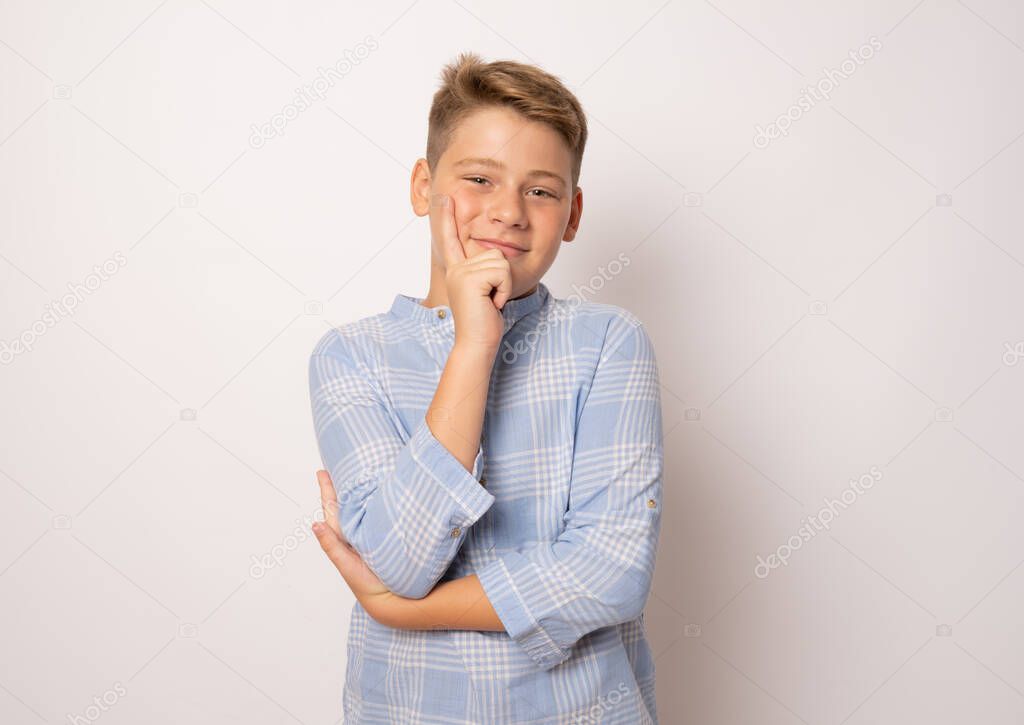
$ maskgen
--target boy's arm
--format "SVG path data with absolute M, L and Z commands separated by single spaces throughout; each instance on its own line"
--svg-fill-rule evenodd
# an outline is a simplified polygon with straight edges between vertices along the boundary
M 505 626 L 490 602 L 476 575 L 472 574 L 440 583 L 423 599 L 390 599 L 383 609 L 372 614 L 381 623 L 394 628 L 415 630 L 446 629 L 485 631 L 505 631 Z
M 386 399 L 366 369 L 351 357 L 340 334 L 332 330 L 317 346 L 308 362 L 311 404 L 320 454 L 337 491 L 339 524 L 344 536 L 372 570 L 395 595 L 420 599 L 430 591 L 448 567 L 465 538 L 467 529 L 493 504 L 494 497 L 479 484 L 482 456 L 479 441 L 493 358 L 482 349 L 453 346 L 427 416 L 417 424 L 406 442 Z
M 636 324 L 607 342 L 617 348 L 602 357 L 579 419 L 575 447 L 569 510 L 564 515 L 565 529 L 555 541 L 504 554 L 470 576 L 441 584 L 425 599 L 402 606 L 396 627 L 504 630 L 546 671 L 568 658 L 574 642 L 593 630 L 634 619 L 642 613 L 650 589 L 660 525 L 663 454 L 658 370 L 652 345 L 642 326 Z

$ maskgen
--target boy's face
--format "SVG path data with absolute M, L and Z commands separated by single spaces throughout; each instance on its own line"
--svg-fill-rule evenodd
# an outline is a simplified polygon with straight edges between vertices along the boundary
M 509 108 L 495 107 L 475 111 L 457 126 L 450 144 L 438 161 L 433 177 L 424 158 L 418 160 L 412 174 L 412 200 L 414 211 L 419 217 L 430 213 L 434 265 L 444 268 L 444 256 L 438 245 L 441 217 L 445 210 L 433 207 L 429 202 L 434 194 L 447 194 L 453 198 L 458 234 L 468 258 L 491 248 L 498 248 L 510 263 L 514 298 L 532 290 L 554 261 L 562 241 L 574 240 L 582 211 L 582 189 L 571 187 L 571 154 L 567 145 L 557 132 L 545 124 L 528 120 Z M 521 247 L 521 252 L 490 246 L 483 240 L 499 240 Z

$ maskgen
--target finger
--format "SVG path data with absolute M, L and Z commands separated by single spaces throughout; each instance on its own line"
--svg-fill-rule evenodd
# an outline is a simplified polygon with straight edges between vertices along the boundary
M 457 225 L 455 217 L 454 200 L 449 194 L 436 194 L 433 203 L 439 214 L 441 234 L 441 247 L 446 266 L 449 268 L 455 264 L 466 259 L 465 249 L 458 235 Z
M 339 516 L 339 506 L 336 492 L 329 474 L 326 470 L 317 470 L 317 477 L 320 489 L 322 511 L 324 516 L 324 521 L 336 536 L 344 540 L 340 527 Z
M 482 290 L 486 290 L 492 301 L 498 309 L 502 308 L 511 295 L 512 288 L 511 267 L 509 263 L 499 251 L 497 257 L 479 258 L 474 258 L 466 262 L 463 266 L 464 274 L 469 274 Z
M 342 575 L 348 581 L 347 574 L 353 561 L 352 557 L 357 556 L 352 549 L 345 544 L 329 527 L 320 522 L 316 522 L 312 528 L 321 548 Z
M 500 272 L 492 299 L 497 309 L 502 309 L 511 295 L 512 287 L 512 283 L 510 270 L 507 265 Z
M 467 257 L 465 260 L 465 264 L 471 264 L 475 262 L 491 260 L 500 260 L 505 261 L 506 259 L 502 252 L 493 248 L 488 248 L 483 251 Z
M 502 258 L 489 258 L 484 259 L 472 258 L 466 261 L 462 266 L 465 271 L 474 272 L 481 269 L 499 269 L 510 270 L 510 266 L 507 261 Z
M 498 309 L 502 308 L 510 296 L 512 285 L 510 264 L 499 251 L 495 257 L 478 255 L 466 261 L 461 267 L 461 272 L 464 276 L 468 275 L 474 286 L 479 289 L 481 293 L 486 293 Z

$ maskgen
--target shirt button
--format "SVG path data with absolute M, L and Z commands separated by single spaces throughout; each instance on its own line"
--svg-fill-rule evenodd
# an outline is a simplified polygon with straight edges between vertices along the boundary
M 656 501 L 653 499 L 647 499 L 647 504 L 649 508 L 655 508 L 656 506 Z
M 487 482 L 487 477 L 482 475 L 479 480 L 480 485 L 485 486 Z
M 446 310 L 440 308 L 437 312 L 437 316 L 442 319 L 444 319 L 445 318 L 447 314 Z
M 456 527 L 451 530 L 451 536 L 452 538 L 456 538 L 460 535 L 461 531 L 459 527 Z

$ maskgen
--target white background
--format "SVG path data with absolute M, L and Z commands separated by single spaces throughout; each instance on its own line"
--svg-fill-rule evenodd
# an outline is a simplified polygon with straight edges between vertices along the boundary
M 422 297 L 428 286 L 429 227 L 409 210 L 408 172 L 425 147 L 427 113 L 441 67 L 462 50 L 537 63 L 563 79 L 587 109 L 591 134 L 583 165 L 584 215 L 580 233 L 543 280 L 564 298 L 622 253 L 631 263 L 587 298 L 625 306 L 644 321 L 655 343 L 662 376 L 666 463 L 664 525 L 646 621 L 656 659 L 662 724 L 1024 723 L 1024 532 L 1024 237 L 1019 220 L 1024 180 L 1024 11 L 1012 0 L 828 2 L 481 3 L 468 0 L 368 3 L 167 2 L 0 4 L 0 342 L 34 337 L 31 351 L 5 353 L 0 377 L 0 721 L 136 723 L 334 723 L 339 719 L 350 594 L 307 530 L 318 504 L 306 365 L 311 347 L 330 326 L 386 310 L 397 291 Z M 370 37 L 378 47 L 259 149 L 249 139 L 306 85 Z M 754 145 L 755 127 L 768 125 L 874 35 L 883 46 L 765 148 Z M 881 478 L 764 579 L 753 568 L 873 465 Z M 70 313 L 46 325 L 46 309 L 118 252 L 125 262 Z M 254 574 L 253 560 L 289 546 L 279 564 Z

